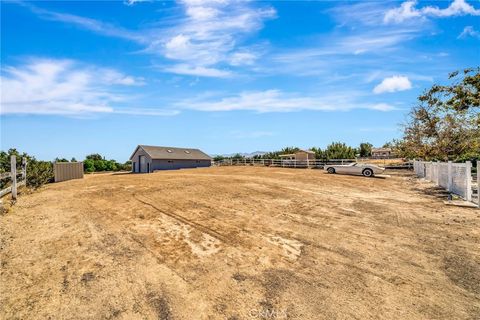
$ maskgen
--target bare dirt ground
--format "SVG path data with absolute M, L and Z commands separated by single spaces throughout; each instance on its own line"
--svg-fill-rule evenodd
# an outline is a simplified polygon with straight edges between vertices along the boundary
M 330 175 L 318 170 L 241 167 L 223 167 L 138 174 L 94 175 L 83 179 L 49 185 L 35 193 L 21 196 L 15 206 L 0 218 L 1 279 L 0 318 L 5 319 L 366 319 L 480 319 L 480 214 L 476 209 L 445 206 L 432 189 L 401 172 L 385 179 Z

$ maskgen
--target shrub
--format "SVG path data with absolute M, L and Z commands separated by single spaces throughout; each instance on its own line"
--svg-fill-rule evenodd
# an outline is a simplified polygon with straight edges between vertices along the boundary
M 94 172 L 95 170 L 94 161 L 90 159 L 86 159 L 83 163 L 84 167 L 84 171 L 87 172 Z
M 105 171 L 106 169 L 105 161 L 103 160 L 94 160 L 94 165 L 95 171 Z
M 37 188 L 47 183 L 53 182 L 54 180 L 53 163 L 46 161 L 38 161 L 32 156 L 27 164 L 27 187 Z

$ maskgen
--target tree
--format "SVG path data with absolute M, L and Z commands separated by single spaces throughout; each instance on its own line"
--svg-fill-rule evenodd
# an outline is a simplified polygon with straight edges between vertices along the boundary
M 105 171 L 106 169 L 106 165 L 104 160 L 93 160 L 94 164 L 95 171 L 97 172 L 101 171 Z
M 41 186 L 46 183 L 52 182 L 54 178 L 53 168 L 53 164 L 48 161 L 42 161 L 36 160 L 36 158 L 25 153 L 19 153 L 16 149 L 11 148 L 7 152 L 3 151 L 0 152 L 0 172 L 10 172 L 10 157 L 15 154 L 16 158 L 16 165 L 18 169 L 22 164 L 22 158 L 27 158 L 27 172 L 26 183 L 27 187 L 37 188 Z M 10 183 L 8 179 L 4 179 L 0 181 L 0 188 L 4 188 L 8 182 Z
M 54 162 L 70 162 L 68 160 L 64 158 L 60 158 L 56 157 L 54 160 Z
M 443 160 L 475 159 L 480 157 L 480 114 L 479 110 L 480 104 L 480 67 L 454 72 L 449 75 L 450 85 L 434 85 L 419 96 L 417 105 L 413 107 L 404 126 L 404 134 L 403 139 L 395 143 L 396 152 L 405 157 L 415 157 L 430 160 L 434 159 Z
M 105 169 L 107 171 L 116 171 L 117 169 L 117 164 L 115 160 L 111 160 L 107 161 L 104 161 Z
M 86 156 L 86 159 L 94 160 L 95 161 L 99 160 L 103 160 L 103 157 L 99 154 L 95 153 L 97 154 L 91 154 Z
M 314 152 L 315 152 L 315 158 L 318 159 L 325 159 L 325 152 L 320 148 L 312 147 L 310 150 Z
M 373 146 L 372 144 L 367 142 L 362 142 L 364 143 L 360 143 L 359 150 L 360 157 L 370 157 L 371 155 L 371 151 Z
M 71 162 L 77 162 L 76 158 L 74 157 L 72 157 L 70 161 Z
M 217 155 L 212 159 L 215 161 L 221 161 L 225 159 L 225 157 L 221 155 Z
M 244 155 L 243 157 L 242 155 L 238 153 L 236 154 L 231 158 L 234 160 L 240 160 L 244 159 Z
M 331 159 L 351 159 L 355 158 L 356 153 L 356 149 L 346 145 L 345 143 L 338 142 L 334 142 L 327 146 L 327 147 L 325 151 L 326 158 Z
M 84 167 L 84 171 L 87 172 L 94 172 L 95 170 L 94 160 L 90 159 L 86 159 L 83 163 Z

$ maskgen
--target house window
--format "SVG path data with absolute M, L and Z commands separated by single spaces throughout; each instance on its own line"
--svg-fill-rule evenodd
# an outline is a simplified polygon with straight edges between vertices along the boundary
M 190 154 L 190 151 L 188 150 L 184 150 L 185 153 Z
M 167 149 L 168 154 L 169 153 L 172 153 L 172 150 L 171 149 Z

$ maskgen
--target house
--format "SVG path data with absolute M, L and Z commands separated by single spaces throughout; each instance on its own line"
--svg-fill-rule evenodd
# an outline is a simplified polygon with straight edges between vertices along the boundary
M 152 172 L 156 170 L 168 170 L 185 168 L 210 167 L 212 158 L 200 150 L 198 149 L 168 147 L 154 146 L 138 145 L 130 158 L 132 162 L 132 172 L 139 173 L 143 173 Z
M 391 148 L 372 148 L 371 153 L 371 157 L 374 158 L 387 158 L 393 156 L 393 153 Z
M 287 154 L 279 155 L 280 158 L 284 160 L 293 160 L 300 161 L 315 160 L 315 152 L 308 150 L 300 150 L 292 154 Z

